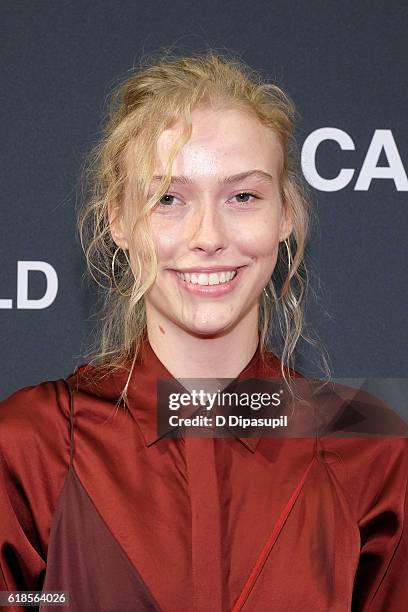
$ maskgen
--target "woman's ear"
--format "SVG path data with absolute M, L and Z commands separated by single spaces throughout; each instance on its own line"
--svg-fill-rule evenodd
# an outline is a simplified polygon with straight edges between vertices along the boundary
M 280 225 L 280 232 L 279 241 L 284 241 L 289 237 L 292 232 L 293 228 L 293 220 L 292 213 L 289 206 L 285 203 L 283 203 L 282 208 L 281 220 Z
M 120 206 L 114 203 L 108 203 L 108 215 L 111 234 L 113 239 L 117 246 L 124 250 L 128 250 L 128 243 L 124 229 L 123 214 L 122 214 Z

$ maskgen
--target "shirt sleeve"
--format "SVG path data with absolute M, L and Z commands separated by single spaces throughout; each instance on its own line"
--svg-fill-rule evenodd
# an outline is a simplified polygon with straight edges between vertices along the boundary
M 355 581 L 352 612 L 398 612 L 408 609 L 408 513 L 407 486 L 408 462 L 408 439 L 404 438 L 389 439 L 389 461 L 384 474 L 383 485 L 375 501 L 359 522 L 361 541 L 361 554 Z M 368 488 L 367 481 L 361 485 Z
M 49 535 L 53 514 L 69 467 L 70 445 L 70 419 L 69 394 L 65 381 L 45 381 L 38 385 L 21 389 L 0 403 L 0 591 L 41 590 L 45 572 Z M 6 610 L 22 610 L 22 606 L 17 605 Z

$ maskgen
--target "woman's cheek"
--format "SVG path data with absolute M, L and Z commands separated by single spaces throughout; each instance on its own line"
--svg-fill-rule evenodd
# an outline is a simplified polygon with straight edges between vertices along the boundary
M 279 239 L 278 232 L 270 229 L 269 227 L 267 231 L 254 228 L 251 232 L 247 231 L 241 235 L 248 237 L 240 241 L 242 250 L 247 252 L 253 256 L 264 257 L 272 257 L 276 255 L 279 244 Z
M 166 260 L 172 257 L 176 251 L 178 246 L 180 242 L 180 239 L 177 239 L 177 234 L 173 231 L 168 228 L 166 231 L 157 232 L 153 234 L 153 239 L 156 249 L 157 256 L 159 261 Z

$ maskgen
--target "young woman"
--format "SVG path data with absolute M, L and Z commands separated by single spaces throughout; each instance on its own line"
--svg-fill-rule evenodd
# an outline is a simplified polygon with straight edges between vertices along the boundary
M 406 516 L 404 510 L 408 459 L 406 438 L 379 436 L 194 436 L 177 427 L 178 436 L 160 435 L 157 428 L 158 380 L 197 379 L 263 380 L 282 376 L 288 385 L 298 376 L 290 367 L 295 346 L 303 331 L 303 306 L 306 284 L 304 252 L 308 231 L 309 207 L 297 169 L 293 141 L 294 109 L 290 99 L 276 86 L 265 82 L 241 62 L 211 52 L 199 56 L 159 59 L 131 75 L 113 97 L 109 122 L 93 159 L 93 190 L 80 214 L 79 225 L 90 272 L 106 290 L 98 354 L 65 380 L 49 381 L 16 392 L 1 405 L 0 525 L 1 557 L 0 588 L 5 591 L 65 591 L 70 597 L 65 609 L 84 612 L 162 610 L 166 612 L 281 611 L 344 612 L 354 610 L 375 612 L 408 609 Z M 279 358 L 268 346 L 269 339 L 282 340 Z M 17 595 L 11 608 L 22 609 L 24 605 Z

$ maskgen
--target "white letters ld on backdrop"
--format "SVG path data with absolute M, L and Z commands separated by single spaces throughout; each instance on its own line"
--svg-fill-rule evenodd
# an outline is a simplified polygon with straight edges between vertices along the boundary
M 17 309 L 44 309 L 51 305 L 55 299 L 58 291 L 58 277 L 56 271 L 49 263 L 42 261 L 18 261 L 17 268 Z M 45 293 L 41 298 L 31 299 L 28 296 L 29 271 L 36 271 L 44 274 L 47 282 Z M 0 299 L 0 309 L 10 309 L 14 306 L 12 299 Z

